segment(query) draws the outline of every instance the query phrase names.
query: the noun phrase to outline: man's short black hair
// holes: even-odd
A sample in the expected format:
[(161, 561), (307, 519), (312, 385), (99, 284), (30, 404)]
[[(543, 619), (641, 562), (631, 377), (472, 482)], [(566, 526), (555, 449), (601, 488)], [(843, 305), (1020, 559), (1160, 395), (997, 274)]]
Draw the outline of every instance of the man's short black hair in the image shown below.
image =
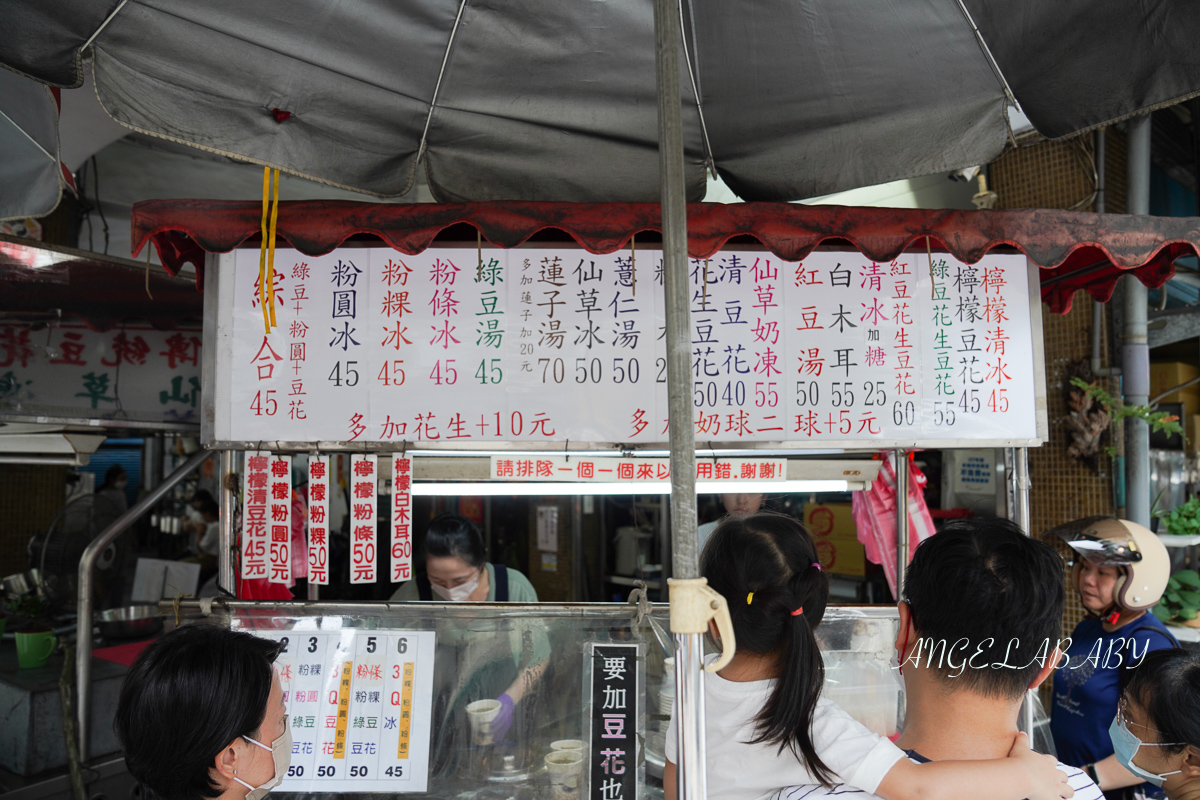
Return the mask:
[(1002, 518), (978, 518), (947, 523), (941, 531), (918, 546), (906, 573), (905, 592), (916, 633), (925, 640), (920, 663), (926, 665), (931, 640), (951, 655), (942, 660), (937, 649), (930, 665), (954, 688), (964, 688), (986, 696), (1016, 699), (1024, 693), (1045, 661), (1052, 659), (1060, 628), (1065, 600), (1063, 559), (1049, 545), (1027, 537), (1015, 523)]

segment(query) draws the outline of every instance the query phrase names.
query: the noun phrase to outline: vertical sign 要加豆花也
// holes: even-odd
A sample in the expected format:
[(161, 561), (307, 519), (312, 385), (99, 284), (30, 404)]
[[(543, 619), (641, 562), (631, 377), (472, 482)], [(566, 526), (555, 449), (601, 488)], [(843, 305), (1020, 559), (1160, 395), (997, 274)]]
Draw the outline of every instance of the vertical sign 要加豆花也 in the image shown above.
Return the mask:
[(639, 742), (643, 741), (643, 731), (639, 730), (641, 693), (639, 674), (639, 646), (635, 644), (596, 644), (589, 646), (590, 668), (590, 684), (589, 688), (591, 713), (589, 732), (589, 800), (637, 800)]

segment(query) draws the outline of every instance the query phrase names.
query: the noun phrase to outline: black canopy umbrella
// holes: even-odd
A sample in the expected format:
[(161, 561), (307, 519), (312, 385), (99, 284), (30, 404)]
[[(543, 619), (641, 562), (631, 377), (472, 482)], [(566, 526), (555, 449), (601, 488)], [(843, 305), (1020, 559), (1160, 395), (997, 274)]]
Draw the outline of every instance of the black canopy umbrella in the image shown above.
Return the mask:
[[(411, 189), (421, 168), (437, 200), (633, 201), (658, 199), (654, 21), (652, 0), (527, 0), (509, 4), (494, 0), (359, 0), (350, 4), (311, 0), (6, 0), (0, 35), (0, 63), (53, 86), (80, 86), (83, 56), (93, 56), (97, 95), (110, 114), (130, 128), (369, 193), (395, 197)], [(709, 167), (746, 200), (788, 200), (990, 162), (1009, 138), (1007, 112), (1018, 104), (1041, 134), (1060, 138), (1200, 93), (1200, 17), (1190, 0), (1138, 3), (1109, 0), (682, 0), (682, 116), (687, 194), (701, 200)]]

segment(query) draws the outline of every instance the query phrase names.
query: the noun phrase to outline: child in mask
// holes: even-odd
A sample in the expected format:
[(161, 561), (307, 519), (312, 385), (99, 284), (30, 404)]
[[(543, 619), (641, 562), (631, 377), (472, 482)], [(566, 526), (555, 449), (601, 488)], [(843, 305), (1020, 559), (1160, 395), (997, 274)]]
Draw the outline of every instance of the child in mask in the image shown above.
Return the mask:
[[(788, 785), (843, 783), (890, 800), (960, 798), (979, 800), (1052, 800), (1074, 796), (1054, 757), (1033, 754), (1019, 735), (1008, 758), (989, 761), (963, 761), (914, 764), (893, 743), (862, 726), (834, 702), (821, 698), (825, 667), (813, 632), (823, 617), (830, 591), (811, 539), (799, 522), (785, 515), (761, 513), (745, 518), (727, 518), (714, 532), (701, 555), (701, 573), (728, 602), (736, 640), (736, 654), (728, 666), (705, 679), (708, 799), (763, 798)], [(676, 719), (673, 713), (666, 739), (667, 762), (664, 779), (667, 800), (676, 799)]]
[(1117, 714), (1109, 730), (1116, 756), (1121, 765), (1150, 784), (1162, 788), (1169, 800), (1182, 800), (1200, 797), (1200, 656), (1179, 648), (1149, 652), (1137, 666), (1130, 669)]

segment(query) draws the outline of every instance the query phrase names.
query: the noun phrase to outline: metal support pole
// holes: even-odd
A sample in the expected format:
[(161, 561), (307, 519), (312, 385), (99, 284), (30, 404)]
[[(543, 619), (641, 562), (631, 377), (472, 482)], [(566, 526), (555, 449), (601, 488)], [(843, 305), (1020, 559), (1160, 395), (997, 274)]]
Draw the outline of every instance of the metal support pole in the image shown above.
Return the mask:
[[(1028, 448), (1005, 448), (1004, 454), (1007, 471), (1008, 496), (1010, 501), (1006, 510), (1008, 518), (1017, 524), (1027, 535), (1031, 535), (1030, 481), (1028, 475)], [(1027, 734), (1030, 746), (1034, 746), (1035, 713), (1034, 708), (1036, 690), (1028, 690), (1019, 712), (1018, 723), (1019, 730)]]
[(219, 470), (220, 481), (219, 488), (219, 536), (218, 559), (218, 587), (236, 595), (235, 554), (235, 543), (234, 539), (235, 527), (236, 489), (230, 490), (226, 483), (235, 472), (235, 452), (230, 450), (220, 451)]
[(679, 0), (655, 0), (655, 19), (657, 62), (659, 148), (664, 278), (671, 485), (670, 515), (673, 534), (673, 577), (692, 578), (698, 576), (697, 510), (695, 492), (695, 445), (690, 394), (687, 390), (690, 368), (690, 316), (688, 292), (686, 203), (682, 137), (679, 50), (681, 41)]
[[(664, 279), (671, 486), (670, 513), (672, 531), (672, 573), (675, 579), (693, 579), (699, 576), (696, 497), (695, 492), (695, 446), (690, 394), (687, 390), (690, 362), (690, 318), (687, 264), (687, 226), (682, 134), (679, 51), (681, 40), (679, 0), (654, 0), (657, 75), (661, 218)], [(673, 625), (676, 648), (676, 688), (678, 773), (677, 797), (681, 800), (703, 800), (706, 796), (703, 677), (701, 673), (702, 632), (681, 632)]]
[(159, 436), (148, 435), (143, 439), (142, 452), (142, 469), (141, 476), (142, 490), (147, 491), (153, 490), (162, 477), (163, 452), (163, 441)]
[(896, 449), (894, 453), (896, 478), (896, 526), (897, 534), (896, 557), (896, 601), (904, 598), (904, 578), (909, 559), (909, 530), (908, 497), (909, 488), (908, 451), (904, 449)]
[(574, 602), (584, 602), (590, 599), (587, 588), (584, 584), (584, 571), (583, 567), (584, 551), (582, 521), (583, 523), (582, 496), (576, 494), (571, 500), (571, 553), (572, 597)]
[(78, 570), (76, 674), (78, 707), (77, 714), (80, 762), (86, 762), (88, 754), (91, 680), (90, 682), (93, 629), (93, 570), (101, 552), (133, 523), (154, 506), (188, 475), (213, 455), (213, 451), (199, 451), (89, 543), (80, 559)]
[(1013, 448), (1013, 462), (1014, 500), (1013, 521), (1017, 523), (1027, 535), (1032, 535), (1031, 526), (1031, 515), (1030, 494), (1031, 486), (1029, 475), (1028, 448), (1024, 447)]
[(677, 634), (672, 635), (676, 643), (675, 661), (675, 673), (677, 720), (677, 745), (679, 757), (677, 768), (677, 797), (683, 800), (695, 800), (707, 797), (705, 756), (706, 748), (705, 714), (703, 701), (704, 673), (702, 662), (704, 647), (702, 634)]
[[(1122, 367), (1125, 402), (1131, 405), (1147, 405), (1149, 398), (1149, 353), (1147, 333), (1147, 288), (1131, 274), (1124, 278), (1124, 333), (1122, 351)], [(1125, 420), (1126, 452), (1126, 518), (1147, 527), (1150, 523), (1149, 429), (1146, 421), (1129, 416)], [(1149, 213), (1151, 124), (1149, 114), (1131, 120), (1128, 126), (1127, 213), (1145, 215)]]

